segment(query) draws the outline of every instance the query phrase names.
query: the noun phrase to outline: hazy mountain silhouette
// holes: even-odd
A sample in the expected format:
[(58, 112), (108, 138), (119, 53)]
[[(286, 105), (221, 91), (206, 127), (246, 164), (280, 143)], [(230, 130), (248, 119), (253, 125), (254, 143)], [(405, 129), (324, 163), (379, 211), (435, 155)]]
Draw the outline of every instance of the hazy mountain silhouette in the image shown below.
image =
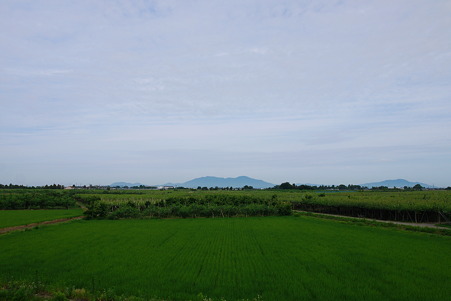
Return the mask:
[(139, 186), (144, 184), (139, 183), (135, 183), (121, 182), (116, 182), (111, 184), (108, 186), (113, 187), (118, 187), (116, 186), (122, 187), (126, 187), (124, 186), (130, 187)]
[(246, 186), (251, 186), (254, 188), (268, 188), (273, 187), (276, 185), (262, 180), (255, 179), (245, 176), (241, 176), (234, 178), (225, 178), (219, 177), (207, 176), (193, 179), (189, 181), (182, 183), (174, 184), (168, 183), (164, 185), (180, 186), (188, 188), (207, 187), (227, 187), (240, 188)]
[(404, 179), (396, 179), (394, 180), (386, 180), (378, 182), (374, 182), (370, 183), (360, 184), (361, 186), (365, 186), (369, 188), (373, 187), (377, 187), (381, 186), (402, 188), (406, 186), (408, 187), (412, 187), (416, 185), (417, 184), (419, 184), (423, 187), (428, 188), (432, 188), (433, 186), (428, 184), (417, 182), (411, 182)]

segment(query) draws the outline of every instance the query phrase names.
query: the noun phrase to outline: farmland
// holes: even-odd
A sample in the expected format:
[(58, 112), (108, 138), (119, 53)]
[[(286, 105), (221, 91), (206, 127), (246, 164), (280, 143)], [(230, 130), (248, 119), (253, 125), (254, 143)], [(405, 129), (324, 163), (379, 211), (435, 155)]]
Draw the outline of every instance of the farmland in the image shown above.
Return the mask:
[(42, 210), (0, 210), (0, 228), (9, 227), (34, 223), (65, 218), (68, 218), (82, 215), (82, 210), (77, 208), (78, 209), (64, 209)]
[[(126, 207), (140, 208), (138, 215), (150, 217), (154, 216), (161, 217), (177, 216), (182, 217), (192, 217), (201, 216), (210, 217), (227, 212), (226, 216), (239, 215), (281, 215), (275, 206), (289, 203), (293, 209), (361, 217), (412, 222), (443, 222), (451, 219), (451, 191), (447, 190), (437, 191), (354, 191), (348, 192), (326, 191), (318, 192), (285, 190), (261, 190), (227, 191), (215, 190), (211, 191), (180, 189), (181, 190), (155, 191), (122, 191), (91, 193), (77, 195), (81, 199), (92, 200), (97, 198), (103, 205), (103, 211), (114, 211)], [(245, 208), (245, 210), (233, 210), (221, 206), (235, 203), (234, 199), (241, 199), (243, 204), (254, 204), (254, 208)], [(189, 206), (195, 204), (214, 204), (218, 212), (211, 212), (211, 205), (207, 208), (193, 208)], [(160, 209), (153, 207), (167, 207), (163, 214)], [(175, 211), (173, 204), (179, 203)], [(167, 208), (170, 202), (172, 209)], [(199, 210), (205, 214), (199, 214)], [(101, 215), (106, 217), (106, 213)]]
[(98, 289), (114, 288), (117, 293), (175, 300), (195, 300), (199, 294), (217, 299), (224, 298), (228, 300), (249, 299), (259, 296), (264, 300), (364, 300), (444, 300), (450, 295), (451, 237), (408, 232), (391, 229), (361, 226), (310, 217), (293, 217), (261, 217), (239, 218), (144, 220), (97, 220), (81, 221), (0, 236), (0, 277), (4, 279), (19, 279), (36, 280), (70, 286)]
[(292, 202), (293, 208), (308, 211), (350, 216), (384, 220), (398, 221), (418, 223), (430, 222), (434, 223), (447, 222), (451, 221), (451, 195), (450, 191), (433, 191), (399, 192), (364, 192), (348, 193), (328, 194), (322, 193), (314, 195), (310, 194), (304, 195), (301, 200)]
[(437, 209), (451, 211), (451, 191), (447, 190), (437, 191), (398, 191), (388, 192), (370, 191), (340, 192), (329, 191), (323, 192), (268, 190), (228, 191), (208, 191), (183, 189), (181, 190), (162, 190), (126, 191), (113, 192), (99, 191), (93, 194), (86, 190), (88, 196), (97, 196), (104, 202), (113, 204), (122, 203), (130, 201), (139, 203), (143, 203), (149, 200), (155, 202), (172, 197), (201, 197), (207, 195), (235, 195), (256, 197), (270, 200), (273, 196), (277, 196), (278, 200), (284, 201), (305, 202), (316, 203), (326, 205), (349, 206), (359, 206), (369, 208), (400, 209), (418, 210)]
[(376, 224), (322, 219), (307, 214), (291, 216), (293, 207), (319, 212), (326, 211), (353, 214), (376, 213), (387, 216), (433, 218), (437, 215), (451, 217), (451, 191), (340, 191), (246, 190), (195, 190), (191, 189), (159, 190), (82, 190), (71, 191), (20, 190), (7, 189), (0, 191), (0, 208), (54, 208), (45, 210), (0, 210), (0, 227), (5, 227), (80, 215), (81, 209), (64, 209), (83, 203), (88, 207), (87, 220), (0, 235), (0, 283), (16, 280), (32, 283), (45, 283), (59, 287), (85, 288), (92, 291), (113, 291), (118, 295), (128, 295), (169, 300), (202, 300), (206, 298), (233, 300), (251, 299), (268, 300), (381, 300), (444, 300), (450, 295), (451, 238), (448, 230), (433, 231), (442, 235), (403, 231), (395, 228), (385, 228)]
[(435, 211), (439, 210), (445, 213), (451, 213), (451, 190), (413, 191), (313, 191), (291, 190), (276, 190), (272, 189), (264, 190), (205, 190), (185, 189), (163, 190), (95, 190), (55, 191), (38, 190), (2, 189), (0, 193), (0, 209), (60, 208), (73, 207), (76, 200), (80, 200), (93, 198), (98, 199), (103, 203), (109, 205), (119, 205), (131, 202), (139, 206), (149, 202), (153, 204), (172, 198), (186, 198), (203, 199), (216, 196), (237, 197), (248, 197), (265, 201), (277, 200), (283, 202), (290, 202), (321, 206), (352, 207), (369, 209)]

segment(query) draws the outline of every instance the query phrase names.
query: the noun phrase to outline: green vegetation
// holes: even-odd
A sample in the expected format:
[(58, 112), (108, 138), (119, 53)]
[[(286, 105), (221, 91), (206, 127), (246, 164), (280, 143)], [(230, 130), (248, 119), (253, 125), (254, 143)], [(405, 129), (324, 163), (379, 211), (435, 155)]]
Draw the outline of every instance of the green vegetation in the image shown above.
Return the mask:
[(139, 204), (143, 204), (148, 201), (152, 202), (156, 202), (174, 197), (190, 198), (188, 197), (201, 198), (211, 195), (246, 196), (267, 200), (271, 200), (275, 197), (281, 201), (312, 203), (324, 205), (343, 206), (348, 206), (370, 208), (401, 210), (439, 210), (451, 212), (451, 191), (448, 190), (414, 191), (316, 191), (318, 192), (295, 190), (252, 190), (232, 191), (216, 190), (210, 191), (186, 189), (180, 189), (176, 190), (129, 190), (105, 191), (76, 191), (77, 195), (82, 196), (94, 196), (100, 198), (104, 203), (113, 204), (119, 204), (131, 201)]
[(123, 218), (150, 217), (154, 218), (179, 217), (201, 217), (254, 216), (283, 215), (290, 214), (288, 208), (290, 203), (292, 209), (378, 219), (394, 220), (412, 222), (428, 222), (433, 223), (451, 220), (451, 190), (409, 191), (340, 191), (336, 190), (318, 191), (291, 189), (246, 190), (214, 189), (210, 190), (196, 189), (148, 190), (121, 190), (79, 189), (67, 191), (53, 189), (0, 189), (0, 209), (61, 208), (74, 207), (77, 200), (85, 203), (90, 209), (87, 214), (89, 218)]
[(141, 203), (132, 202), (111, 204), (103, 203), (94, 198), (96, 197), (80, 198), (83, 202), (87, 204), (89, 210), (85, 213), (88, 218), (107, 218), (111, 219), (147, 217), (152, 218), (183, 217), (181, 218), (196, 217), (222, 217), (253, 216), (291, 215), (291, 202), (286, 202), (278, 201), (276, 196), (269, 200), (250, 196), (228, 195), (221, 195), (208, 195), (193, 197), (171, 197), (164, 200)]
[[(331, 216), (319, 218), (316, 213), (292, 213), (292, 209), (385, 219), (434, 222), (451, 219), (451, 191), (392, 191), (388, 190), (356, 191), (359, 187), (340, 187), (336, 190), (312, 191), (280, 185), (279, 189), (257, 190), (207, 189), (137, 190), (93, 189), (64, 191), (57, 185), (39, 189), (5, 186), (0, 191), (0, 209), (17, 209), (0, 211), (0, 228), (82, 215), (82, 209), (65, 209), (84, 203), (89, 209), (85, 213), (87, 220), (0, 236), (0, 300), (62, 300), (71, 299), (94, 300), (137, 300), (141, 298), (157, 300), (365, 300), (442, 300), (451, 295), (450, 281), (451, 251), (451, 230), (422, 228)], [(214, 219), (153, 219), (173, 217), (214, 217)], [(58, 208), (50, 210), (18, 210), (18, 209)]]
[(385, 192), (362, 191), (358, 192), (326, 193), (308, 193), (303, 195), (298, 201), (307, 204), (313, 204), (342, 207), (356, 207), (372, 209), (403, 210), (439, 210), (451, 212), (451, 192), (443, 190), (441, 191), (407, 191)]
[[(134, 296), (117, 295), (112, 289), (92, 291), (84, 288), (67, 287), (45, 284), (39, 281), (8, 281), (6, 282), (0, 283), (0, 301), (66, 301), (70, 300), (87, 301), (145, 301), (145, 299)], [(155, 299), (151, 301), (164, 301)]]
[(6, 185), (4, 184), (0, 184), (0, 190), (3, 189), (11, 190), (12, 189), (54, 189), (64, 189), (64, 186), (60, 184), (56, 184), (41, 186), (28, 186), (13, 184)]
[[(176, 189), (178, 190), (158, 191), (152, 190), (142, 191), (106, 191), (94, 193), (77, 194), (78, 199), (92, 205), (96, 200), (100, 202), (93, 209), (104, 212), (96, 212), (95, 216), (111, 217), (109, 218), (146, 216), (151, 217), (167, 217), (171, 216), (188, 217), (204, 216), (209, 217), (219, 216), (280, 215), (274, 206), (284, 204), (291, 203), (293, 209), (369, 218), (415, 222), (439, 222), (451, 220), (451, 192), (447, 190), (435, 191), (327, 191), (317, 192), (294, 190), (245, 190), (237, 191)], [(242, 203), (250, 203), (262, 205), (258, 208), (247, 209), (237, 208), (234, 199), (243, 199)], [(210, 200), (227, 199), (216, 204), (217, 212), (206, 212), (213, 208), (197, 208), (198, 205), (203, 206), (206, 202), (211, 204)], [(169, 201), (175, 199), (179, 204), (173, 209), (164, 209)], [(231, 208), (218, 208), (223, 205), (232, 206)], [(125, 211), (122, 213), (109, 214), (114, 211)], [(184, 206), (188, 202), (191, 206)]]
[(325, 193), (315, 194), (306, 194), (299, 200), (293, 202), (293, 208), (308, 211), (334, 214), (387, 220), (413, 222), (441, 222), (451, 220), (451, 194), (447, 191), (441, 191), (401, 192), (361, 192), (329, 194)]
[(394, 228), (400, 230), (404, 230), (418, 232), (432, 233), (436, 234), (441, 235), (451, 236), (451, 225), (444, 224), (440, 224), (436, 225), (437, 227), (414, 226), (414, 225), (403, 223), (397, 223), (388, 221), (386, 222), (376, 220), (350, 217), (317, 213), (298, 211), (299, 212), (294, 212), (293, 216), (308, 216), (338, 221), (346, 223), (350, 223), (355, 225), (370, 226), (381, 227)]
[(0, 210), (0, 228), (9, 227), (34, 223), (45, 221), (67, 218), (81, 216), (83, 213), (81, 209), (54, 209), (50, 210)]
[(223, 298), (230, 300), (260, 298), (267, 300), (444, 300), (451, 295), (450, 281), (451, 277), (451, 237), (422, 233), (401, 231), (391, 228), (369, 227), (306, 216), (296, 217), (217, 218), (213, 219), (92, 220), (80, 221), (0, 236), (0, 276), (5, 282), (14, 280), (35, 281), (68, 287), (85, 288), (94, 291), (111, 289), (118, 295), (132, 295), (177, 300), (198, 300), (199, 294), (217, 299)]
[(2, 189), (0, 192), (0, 209), (6, 210), (23, 209), (39, 209), (60, 208), (64, 208), (68, 209), (76, 206), (76, 201), (74, 198), (72, 193), (50, 189), (28, 189), (10, 190)]

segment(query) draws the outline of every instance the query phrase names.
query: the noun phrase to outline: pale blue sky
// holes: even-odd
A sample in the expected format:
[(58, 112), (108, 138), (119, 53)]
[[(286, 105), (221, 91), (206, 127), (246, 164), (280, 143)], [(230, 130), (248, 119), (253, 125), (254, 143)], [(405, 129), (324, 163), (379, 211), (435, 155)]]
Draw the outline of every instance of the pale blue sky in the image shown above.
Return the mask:
[(451, 1), (333, 1), (247, 0), (225, 1), (76, 1), (2, 0), (0, 8), (0, 182), (30, 185), (53, 184), (109, 184), (118, 180), (151, 184), (182, 182), (205, 175), (227, 177), (245, 175), (278, 184), (282, 182), (337, 184), (356, 184), (387, 179), (403, 178), (441, 186), (451, 186)]

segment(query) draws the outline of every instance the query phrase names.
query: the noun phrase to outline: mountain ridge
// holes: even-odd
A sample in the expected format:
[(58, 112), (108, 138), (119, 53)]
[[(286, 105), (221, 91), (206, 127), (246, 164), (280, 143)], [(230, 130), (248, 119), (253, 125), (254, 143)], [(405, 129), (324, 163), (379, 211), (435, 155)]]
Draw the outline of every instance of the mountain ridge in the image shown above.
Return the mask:
[(394, 179), (392, 180), (385, 180), (377, 182), (373, 182), (362, 184), (359, 185), (364, 186), (365, 186), (369, 188), (373, 187), (377, 187), (384, 186), (392, 188), (393, 187), (402, 188), (406, 186), (407, 187), (412, 187), (418, 184), (419, 184), (423, 187), (428, 188), (432, 188), (433, 186), (431, 185), (419, 182), (414, 182), (408, 181), (404, 179)]
[[(151, 185), (154, 186), (170, 186), (191, 188), (204, 187), (219, 187), (221, 188), (226, 187), (241, 188), (247, 185), (258, 189), (267, 188), (271, 188), (277, 185), (265, 181), (249, 177), (248, 176), (228, 177), (205, 176), (203, 177), (195, 178), (182, 183), (166, 183), (162, 185)], [(395, 187), (401, 188), (405, 187), (412, 187), (418, 184), (425, 188), (433, 188), (434, 186), (420, 182), (413, 182), (403, 179), (393, 179), (389, 180), (385, 180), (377, 182), (371, 182), (358, 185), (370, 188), (375, 187), (385, 186), (390, 188)], [(113, 187), (131, 187), (144, 185), (145, 186), (150, 186), (139, 183), (120, 182), (116, 182), (108, 186)], [(316, 186), (322, 186), (317, 184), (305, 184), (303, 185)], [(300, 183), (295, 185), (301, 185)]]
[(122, 187), (120, 188), (127, 187), (131, 187), (140, 186), (144, 184), (138, 183), (121, 182), (115, 182), (107, 186), (114, 187)]
[(189, 188), (206, 187), (226, 187), (241, 188), (245, 186), (251, 186), (254, 188), (268, 188), (273, 187), (276, 185), (262, 180), (251, 178), (246, 176), (230, 177), (225, 178), (221, 177), (209, 176), (204, 176), (187, 181), (183, 183), (179, 183), (175, 184), (171, 183), (166, 183), (165, 186), (177, 186)]

